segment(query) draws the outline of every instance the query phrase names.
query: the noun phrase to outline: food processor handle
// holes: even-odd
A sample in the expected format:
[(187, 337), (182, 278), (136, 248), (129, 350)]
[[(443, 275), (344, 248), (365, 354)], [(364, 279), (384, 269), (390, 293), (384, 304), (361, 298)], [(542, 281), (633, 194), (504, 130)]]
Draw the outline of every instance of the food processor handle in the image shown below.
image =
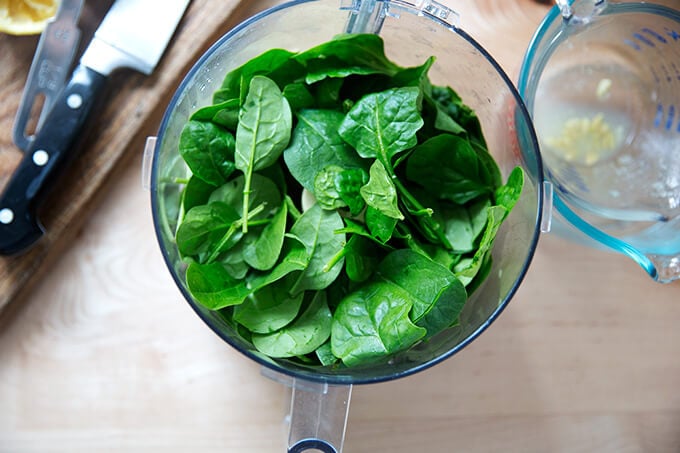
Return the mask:
[(290, 411), (288, 417), (289, 425), (288, 453), (301, 453), (309, 451), (320, 451), (326, 453), (342, 453), (351, 396), (352, 385), (339, 385), (315, 382), (294, 378), (291, 384), (292, 389)]

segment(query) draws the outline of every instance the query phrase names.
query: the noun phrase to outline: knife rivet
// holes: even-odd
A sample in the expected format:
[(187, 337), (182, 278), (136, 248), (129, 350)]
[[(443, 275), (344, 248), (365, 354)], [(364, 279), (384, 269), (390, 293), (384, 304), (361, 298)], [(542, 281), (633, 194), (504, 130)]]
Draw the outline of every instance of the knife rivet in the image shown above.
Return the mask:
[(38, 166), (42, 166), (46, 165), (49, 160), (49, 155), (45, 150), (39, 149), (41, 150), (36, 150), (33, 154), (32, 158), (34, 163)]
[(76, 93), (73, 93), (68, 96), (66, 100), (68, 107), (75, 110), (81, 107), (83, 102), (82, 96)]
[(0, 223), (7, 225), (11, 223), (14, 219), (14, 213), (11, 209), (7, 208), (3, 208), (5, 209), (0, 210)]

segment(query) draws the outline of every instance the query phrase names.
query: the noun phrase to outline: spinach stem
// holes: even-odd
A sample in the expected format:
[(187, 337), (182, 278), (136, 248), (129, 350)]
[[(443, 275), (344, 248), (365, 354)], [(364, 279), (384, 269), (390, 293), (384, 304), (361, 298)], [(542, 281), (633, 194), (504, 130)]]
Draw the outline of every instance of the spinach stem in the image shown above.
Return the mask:
[(291, 215), (296, 222), (302, 215), (301, 212), (300, 212), (292, 199), (289, 195), (285, 195), (285, 202), (287, 205), (288, 211)]
[(327, 272), (331, 269), (348, 253), (347, 244), (345, 244), (340, 251), (339, 251), (327, 262), (323, 268), (323, 272)]
[[(212, 263), (219, 255), (222, 251), (222, 249), (227, 243), (233, 235), (248, 219), (244, 217), (237, 220), (232, 223), (210, 255), (206, 261), (206, 265)], [(261, 213), (265, 208), (266, 203), (262, 203), (248, 213), (244, 212), (244, 216), (247, 215), (250, 217), (253, 217)]]
[(244, 234), (248, 232), (249, 204), (249, 196), (251, 192), (250, 188), (251, 186), (251, 182), (252, 172), (249, 171), (245, 176), (245, 181), (243, 193), (243, 219), (245, 219), (242, 224), (242, 231)]
[(393, 168), (388, 168), (387, 170), (395, 185), (400, 193), (405, 199), (403, 203), (410, 215), (422, 218), (423, 225), (428, 227), (436, 236), (439, 241), (448, 249), (452, 249), (452, 245), (439, 226), (432, 219), (433, 209), (425, 207), (410, 193), (393, 171)]

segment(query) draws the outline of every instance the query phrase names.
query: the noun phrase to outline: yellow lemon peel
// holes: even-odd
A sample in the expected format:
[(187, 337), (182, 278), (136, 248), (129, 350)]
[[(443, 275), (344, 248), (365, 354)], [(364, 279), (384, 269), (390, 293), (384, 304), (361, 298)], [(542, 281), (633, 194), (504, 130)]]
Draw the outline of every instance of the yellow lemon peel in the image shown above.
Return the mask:
[(0, 0), (0, 32), (16, 35), (28, 35), (41, 33), (44, 29), (48, 20), (56, 14), (59, 2), (59, 0)]

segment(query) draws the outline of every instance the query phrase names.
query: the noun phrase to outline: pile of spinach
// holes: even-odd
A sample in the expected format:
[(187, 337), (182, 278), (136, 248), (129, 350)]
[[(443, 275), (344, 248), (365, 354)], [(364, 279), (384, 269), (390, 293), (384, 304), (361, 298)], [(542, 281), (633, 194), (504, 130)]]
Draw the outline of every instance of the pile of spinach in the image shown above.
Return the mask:
[[(503, 185), (499, 168), (488, 151), (477, 116), (451, 88), (432, 85), (427, 75), (434, 58), (417, 67), (402, 68), (386, 58), (382, 38), (371, 34), (343, 35), (303, 52), (271, 49), (228, 73), (210, 105), (195, 111), (180, 135), (179, 150), (191, 173), (183, 190), (176, 244), (187, 265), (186, 284), (196, 302), (221, 313), (237, 333), (265, 355), (325, 366), (352, 366), (386, 358), (455, 325), (469, 294), (481, 284), (491, 268), (491, 248), (500, 225), (519, 198), (524, 175), (518, 166)], [(303, 210), (301, 199), (311, 200)]]

